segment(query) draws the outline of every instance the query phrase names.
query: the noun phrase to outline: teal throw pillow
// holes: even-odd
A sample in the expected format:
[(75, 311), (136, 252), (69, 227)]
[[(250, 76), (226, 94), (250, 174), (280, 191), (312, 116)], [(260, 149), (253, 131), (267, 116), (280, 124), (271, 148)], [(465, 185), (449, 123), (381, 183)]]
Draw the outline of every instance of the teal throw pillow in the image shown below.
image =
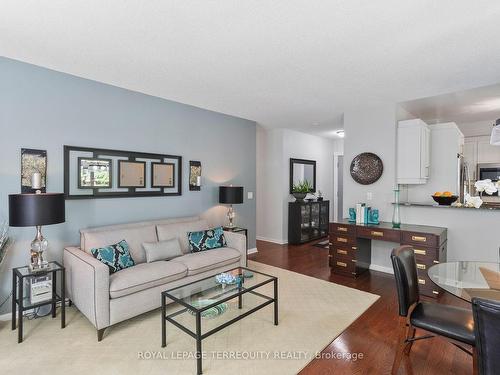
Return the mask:
[(131, 267), (135, 265), (135, 263), (130, 254), (128, 243), (124, 240), (123, 240), (115, 244), (100, 248), (92, 248), (90, 251), (95, 258), (108, 266), (110, 273), (114, 273), (123, 269)]
[(217, 227), (212, 229), (200, 231), (192, 232), (188, 232), (188, 238), (190, 250), (192, 252), (197, 252), (225, 247), (227, 246), (226, 240), (224, 236), (224, 232), (222, 227)]

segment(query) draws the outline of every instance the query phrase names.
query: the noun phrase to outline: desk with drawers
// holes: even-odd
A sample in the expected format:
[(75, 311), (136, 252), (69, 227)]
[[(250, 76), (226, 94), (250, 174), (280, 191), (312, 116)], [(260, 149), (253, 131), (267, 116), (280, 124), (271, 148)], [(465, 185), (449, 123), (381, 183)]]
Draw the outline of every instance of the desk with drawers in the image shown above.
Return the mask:
[(418, 280), (421, 294), (431, 297), (437, 297), (443, 292), (428, 278), (427, 269), (434, 264), (446, 261), (447, 243), (447, 229), (442, 227), (402, 224), (400, 228), (393, 228), (392, 223), (382, 222), (378, 225), (365, 225), (352, 223), (345, 219), (337, 222), (330, 223), (330, 245), (329, 262), (334, 273), (351, 277), (357, 277), (369, 269), (371, 261), (371, 240), (386, 241), (413, 246), (415, 252), (418, 272)]

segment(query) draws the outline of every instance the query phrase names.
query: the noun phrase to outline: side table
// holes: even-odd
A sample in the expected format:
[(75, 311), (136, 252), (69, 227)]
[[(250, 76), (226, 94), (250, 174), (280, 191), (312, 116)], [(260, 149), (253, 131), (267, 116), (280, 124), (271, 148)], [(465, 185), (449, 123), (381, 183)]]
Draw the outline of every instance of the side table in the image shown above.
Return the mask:
[(223, 229), (225, 231), (235, 232), (236, 233), (240, 232), (244, 232), (246, 239), (246, 253), (245, 266), (248, 266), (248, 231), (246, 228), (238, 227), (228, 227), (224, 226)]
[[(49, 266), (45, 269), (32, 272), (28, 266), (14, 268), (12, 276), (12, 330), (16, 330), (16, 309), (18, 314), (17, 322), (18, 334), (18, 343), (23, 342), (23, 312), (32, 309), (47, 305), (52, 305), (52, 318), (56, 318), (56, 306), (57, 302), (61, 302), (61, 328), (65, 328), (65, 268), (57, 262), (49, 262)], [(52, 298), (48, 300), (37, 303), (31, 303), (29, 296), (24, 296), (24, 284), (29, 278), (43, 276), (51, 273), (52, 281)], [(60, 273), (62, 286), (60, 296), (56, 290), (58, 273)]]

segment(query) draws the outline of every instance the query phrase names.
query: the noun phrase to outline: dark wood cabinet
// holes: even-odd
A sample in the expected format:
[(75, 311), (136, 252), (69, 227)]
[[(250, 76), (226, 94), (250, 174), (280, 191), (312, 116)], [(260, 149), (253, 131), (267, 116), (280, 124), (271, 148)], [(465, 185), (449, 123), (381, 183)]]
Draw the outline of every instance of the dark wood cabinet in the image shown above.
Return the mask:
[(447, 243), (447, 228), (404, 224), (399, 228), (392, 228), (392, 224), (383, 222), (378, 225), (357, 225), (344, 220), (330, 224), (330, 249), (329, 262), (333, 272), (339, 274), (352, 277), (357, 277), (369, 269), (371, 261), (371, 240), (388, 241), (413, 246), (416, 258), (419, 287), (421, 294), (431, 297), (438, 297), (443, 290), (432, 283), (427, 274), (428, 268), (434, 264), (446, 261)]
[(289, 202), (288, 227), (288, 244), (299, 244), (322, 238), (328, 236), (329, 232), (329, 201), (297, 202)]

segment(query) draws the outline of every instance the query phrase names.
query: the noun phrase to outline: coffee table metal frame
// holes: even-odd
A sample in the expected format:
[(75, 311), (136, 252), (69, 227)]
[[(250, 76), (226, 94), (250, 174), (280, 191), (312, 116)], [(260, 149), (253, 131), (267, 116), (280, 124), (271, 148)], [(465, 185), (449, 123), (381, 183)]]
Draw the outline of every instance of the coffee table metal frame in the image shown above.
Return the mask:
[[(238, 287), (235, 295), (233, 289), (229, 296), (218, 300), (212, 304), (199, 308), (172, 295), (173, 291), (213, 278), (217, 274), (177, 287), (161, 292), (161, 312), (162, 334), (162, 347), (166, 347), (166, 321), (170, 322), (178, 328), (192, 337), (196, 340), (197, 375), (202, 374), (202, 340), (214, 334), (232, 324), (261, 309), (266, 306), (274, 303), (274, 325), (278, 325), (278, 278), (274, 276), (270, 275), (244, 267), (236, 267), (225, 272), (234, 272), (235, 270), (251, 272), (269, 277), (269, 279), (246, 288), (243, 284)], [(207, 310), (238, 297), (238, 308), (241, 310), (243, 295), (247, 293), (251, 293), (264, 299), (264, 302), (234, 318), (218, 326), (203, 334), (201, 332), (202, 313)], [(172, 318), (179, 315), (189, 310), (195, 314), (196, 328), (195, 333)], [(166, 313), (167, 298), (179, 304), (185, 308), (168, 315)], [(273, 282), (274, 290), (274, 296), (270, 297), (254, 290)], [(216, 297), (220, 297), (229, 292), (223, 293)]]

